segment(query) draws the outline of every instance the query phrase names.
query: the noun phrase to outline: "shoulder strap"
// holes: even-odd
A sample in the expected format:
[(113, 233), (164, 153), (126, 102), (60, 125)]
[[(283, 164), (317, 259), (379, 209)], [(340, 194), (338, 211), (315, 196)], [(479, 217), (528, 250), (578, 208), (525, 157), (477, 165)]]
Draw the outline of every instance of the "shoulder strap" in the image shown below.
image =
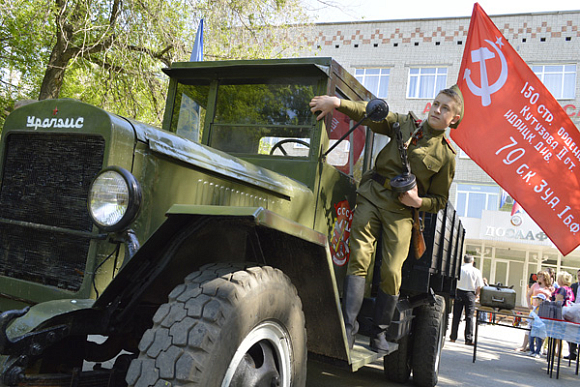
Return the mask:
[(418, 117), (411, 111), (409, 111), (409, 117), (415, 128), (415, 129), (412, 133), (407, 141), (405, 143), (403, 148), (408, 149), (408, 147), (414, 136), (421, 130), (422, 126), (422, 120), (418, 119)]
[(453, 154), (456, 154), (456, 152), (449, 139), (445, 136), (444, 137), (443, 135), (444, 141), (447, 145), (450, 150), (451, 150)]
[(414, 123), (415, 127), (419, 127), (421, 125), (422, 121), (417, 117), (413, 111), (409, 111), (409, 116), (413, 123)]

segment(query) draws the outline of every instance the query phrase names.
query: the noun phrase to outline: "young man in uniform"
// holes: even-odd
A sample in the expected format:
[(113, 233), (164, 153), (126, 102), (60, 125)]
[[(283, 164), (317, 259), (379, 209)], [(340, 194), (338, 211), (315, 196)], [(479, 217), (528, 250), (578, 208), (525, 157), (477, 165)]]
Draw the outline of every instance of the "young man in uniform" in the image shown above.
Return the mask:
[[(353, 346), (358, 327), (356, 319), (363, 302), (366, 276), (369, 272), (376, 241), (382, 236), (381, 252), (382, 256), (380, 289), (376, 298), (371, 347), (382, 354), (390, 351), (385, 332), (390, 324), (397, 303), (401, 281), (401, 268), (408, 254), (412, 232), (414, 209), (435, 213), (446, 206), (450, 186), (455, 172), (455, 153), (445, 136), (445, 129), (449, 127), (456, 128), (463, 116), (463, 98), (457, 86), (440, 91), (434, 100), (426, 121), (420, 123), (411, 112), (406, 115), (390, 112), (383, 121), (365, 123), (375, 132), (389, 136), (392, 140), (381, 150), (376, 159), (375, 167), (363, 176), (358, 191), (356, 207), (351, 228), (350, 243), (350, 256), (344, 288), (343, 309), (349, 347)], [(321, 119), (335, 108), (357, 122), (365, 116), (367, 103), (342, 100), (334, 96), (317, 96), (311, 100), (310, 105), (312, 113), (319, 112), (317, 119)], [(391, 190), (390, 180), (402, 174), (403, 169), (394, 127), (395, 121), (399, 123), (403, 141), (407, 148), (408, 159), (411, 169), (417, 180), (417, 186), (401, 195)]]

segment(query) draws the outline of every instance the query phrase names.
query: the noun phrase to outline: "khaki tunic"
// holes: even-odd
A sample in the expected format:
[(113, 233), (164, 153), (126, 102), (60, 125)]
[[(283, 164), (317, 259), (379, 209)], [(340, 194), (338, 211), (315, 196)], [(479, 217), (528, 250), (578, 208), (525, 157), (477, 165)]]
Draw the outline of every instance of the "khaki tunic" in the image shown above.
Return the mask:
[[(381, 290), (388, 294), (398, 295), (401, 283), (401, 268), (408, 254), (413, 224), (412, 209), (402, 204), (398, 198), (398, 194), (390, 190), (389, 181), (402, 173), (402, 165), (395, 133), (392, 128), (392, 124), (399, 122), (404, 143), (411, 137), (416, 128), (416, 122), (410, 114), (404, 115), (390, 112), (385, 120), (367, 125), (375, 132), (389, 136), (392, 140), (378, 154), (375, 164), (375, 170), (368, 171), (363, 177), (358, 191), (356, 208), (351, 229), (350, 242), (351, 251), (347, 274), (352, 275), (367, 276), (371, 264), (376, 240), (382, 234)], [(407, 151), (411, 172), (416, 176), (419, 196), (422, 197), (422, 205), (418, 210), (435, 213), (444, 208), (448, 199), (449, 189), (455, 173), (455, 153), (445, 137), (444, 130), (433, 130), (425, 120), (423, 124), (423, 136), (416, 145), (410, 144)], [(340, 110), (356, 122), (365, 116), (366, 102), (355, 102), (342, 100)], [(369, 177), (375, 172), (386, 177), (385, 187)]]

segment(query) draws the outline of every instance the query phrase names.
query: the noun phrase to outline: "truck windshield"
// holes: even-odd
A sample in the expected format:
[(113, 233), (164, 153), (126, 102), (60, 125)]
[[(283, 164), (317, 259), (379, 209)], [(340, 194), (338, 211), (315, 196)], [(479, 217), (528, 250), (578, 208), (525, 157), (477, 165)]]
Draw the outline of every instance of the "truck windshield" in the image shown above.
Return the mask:
[(309, 107), (309, 103), (314, 94), (317, 79), (287, 79), (279, 78), (240, 83), (231, 82), (221, 83), (218, 88), (216, 111), (211, 128), (210, 146), (231, 153), (299, 157), (309, 157), (310, 141), (314, 118)]

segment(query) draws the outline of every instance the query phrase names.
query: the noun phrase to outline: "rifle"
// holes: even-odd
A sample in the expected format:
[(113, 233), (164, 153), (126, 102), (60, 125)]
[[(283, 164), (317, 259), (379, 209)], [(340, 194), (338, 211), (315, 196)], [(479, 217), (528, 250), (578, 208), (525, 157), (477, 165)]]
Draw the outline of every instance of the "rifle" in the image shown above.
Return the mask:
[[(406, 192), (416, 186), (416, 177), (411, 172), (406, 149), (406, 144), (403, 143), (402, 136), (398, 122), (394, 122), (393, 128), (396, 132), (396, 139), (398, 144), (398, 148), (402, 163), (403, 173), (391, 179), (390, 184), (393, 191), (400, 193)], [(423, 227), (422, 227), (418, 209), (413, 209), (414, 222), (413, 224), (411, 242), (416, 259), (420, 259), (425, 251), (426, 250), (426, 246), (422, 231)]]

